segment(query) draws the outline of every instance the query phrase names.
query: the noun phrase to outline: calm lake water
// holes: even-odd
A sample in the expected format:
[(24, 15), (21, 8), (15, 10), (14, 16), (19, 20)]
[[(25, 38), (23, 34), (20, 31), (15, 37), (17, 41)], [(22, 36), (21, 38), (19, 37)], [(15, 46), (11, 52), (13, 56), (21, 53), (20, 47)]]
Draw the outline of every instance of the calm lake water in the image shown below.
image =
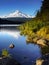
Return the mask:
[[(34, 44), (30, 44), (32, 43), (28, 44), (26, 42), (26, 37), (25, 36), (21, 36), (20, 33), (20, 32), (17, 28), (16, 26), (2, 26), (4, 27), (0, 27), (0, 54), (2, 49), (7, 49), (14, 59), (16, 59), (19, 63), (20, 61), (21, 65), (33, 65), (36, 59), (40, 58), (41, 56), (41, 50), (39, 46)], [(15, 46), (13, 49), (10, 49), (9, 46), (12, 42)]]

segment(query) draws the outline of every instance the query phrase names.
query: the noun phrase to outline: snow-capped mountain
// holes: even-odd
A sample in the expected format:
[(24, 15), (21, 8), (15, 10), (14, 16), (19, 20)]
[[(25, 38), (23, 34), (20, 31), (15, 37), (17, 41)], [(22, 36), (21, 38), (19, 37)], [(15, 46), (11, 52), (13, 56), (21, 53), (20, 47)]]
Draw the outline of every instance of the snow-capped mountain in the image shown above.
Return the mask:
[[(33, 18), (33, 16), (26, 14), (23, 13), (18, 10), (16, 10), (16, 11), (9, 14), (5, 16), (2, 16), (2, 18), (9, 18), (14, 17), (25, 18)], [(1, 17), (1, 16), (0, 15), (0, 17)]]
[(16, 11), (4, 16), (0, 16), (0, 24), (20, 24), (30, 20), (34, 17), (30, 15), (28, 15), (23, 13), (18, 10), (16, 10)]

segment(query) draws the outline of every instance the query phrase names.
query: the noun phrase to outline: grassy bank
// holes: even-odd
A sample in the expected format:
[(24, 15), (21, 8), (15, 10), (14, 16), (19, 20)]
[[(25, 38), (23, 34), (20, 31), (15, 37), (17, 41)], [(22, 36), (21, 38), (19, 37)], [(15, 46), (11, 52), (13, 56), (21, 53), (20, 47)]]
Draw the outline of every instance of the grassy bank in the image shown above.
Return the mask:
[[(26, 23), (23, 24), (22, 26), (20, 26), (21, 33), (19, 34), (27, 36), (27, 42), (32, 42), (33, 43), (33, 42), (36, 43), (44, 48), (45, 48), (45, 46), (49, 46), (49, 0), (43, 0), (41, 8), (40, 8), (40, 11), (37, 12), (36, 16), (31, 20), (26, 22)], [(48, 47), (46, 47), (47, 49)], [(47, 3), (45, 4), (45, 3)], [(46, 5), (47, 4), (47, 5)]]

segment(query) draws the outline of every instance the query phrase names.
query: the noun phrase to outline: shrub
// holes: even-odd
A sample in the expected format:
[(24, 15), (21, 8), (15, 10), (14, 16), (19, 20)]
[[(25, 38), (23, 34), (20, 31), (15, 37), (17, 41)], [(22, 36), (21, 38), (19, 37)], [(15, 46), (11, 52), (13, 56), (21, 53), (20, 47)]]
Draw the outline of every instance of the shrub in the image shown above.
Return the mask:
[(7, 49), (3, 49), (2, 52), (2, 56), (7, 57), (11, 56), (10, 55)]

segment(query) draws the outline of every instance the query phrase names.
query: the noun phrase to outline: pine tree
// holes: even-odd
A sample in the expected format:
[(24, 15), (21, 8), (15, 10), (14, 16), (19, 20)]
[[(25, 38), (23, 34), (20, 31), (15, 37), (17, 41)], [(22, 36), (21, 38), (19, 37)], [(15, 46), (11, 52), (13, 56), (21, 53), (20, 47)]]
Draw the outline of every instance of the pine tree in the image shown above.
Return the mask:
[(42, 3), (41, 12), (40, 12), (43, 19), (44, 20), (49, 20), (49, 0), (44, 0)]
[(42, 3), (42, 4), (39, 15), (41, 19), (42, 18), (45, 22), (45, 20), (49, 21), (49, 0), (43, 0)]

